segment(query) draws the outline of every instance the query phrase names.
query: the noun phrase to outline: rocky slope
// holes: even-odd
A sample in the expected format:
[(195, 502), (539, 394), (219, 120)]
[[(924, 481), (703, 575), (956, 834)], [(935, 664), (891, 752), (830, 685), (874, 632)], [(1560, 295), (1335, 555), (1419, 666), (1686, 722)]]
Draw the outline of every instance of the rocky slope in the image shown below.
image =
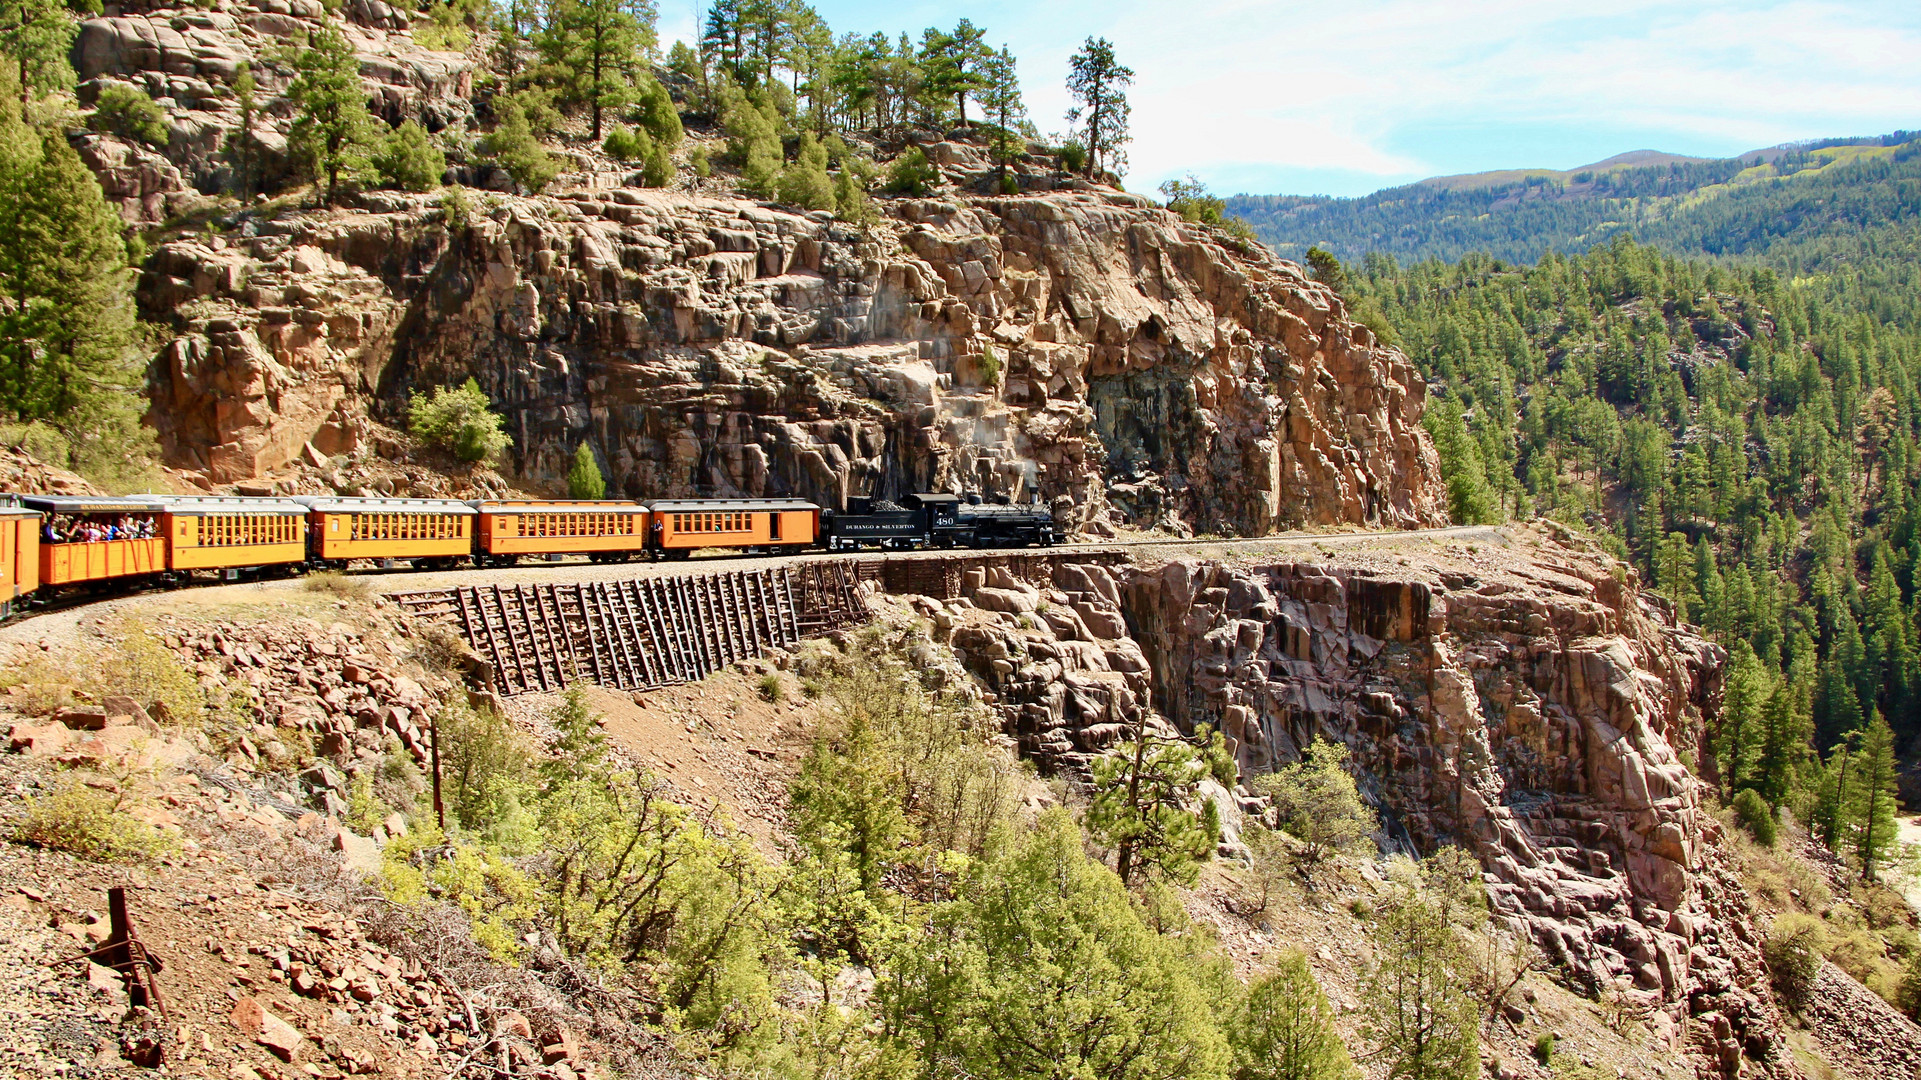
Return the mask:
[(1496, 913), (1529, 935), (1573, 982), (1643, 1015), (1659, 1052), (1690, 1057), (1702, 1075), (1740, 1076), (1744, 1062), (1791, 1071), (1762, 968), (1759, 929), (1708, 806), (1711, 791), (1693, 774), (1705, 714), (1716, 708), (1725, 652), (1675, 624), (1665, 605), (1622, 580), (1625, 567), (1554, 532), (1517, 530), (1509, 549), (1476, 545), (1293, 559), (1179, 560), (1152, 567), (1061, 566), (1037, 584), (992, 570), (934, 614), (936, 624), (994, 691), (1007, 728), (1026, 752), (1056, 765), (1077, 765), (1158, 712), (1186, 731), (1203, 722), (1224, 731), (1247, 776), (1275, 768), (1316, 736), (1346, 743), (1365, 792), (1384, 812), (1383, 844), (1425, 853), (1444, 843), (1465, 846), (1483, 860)]
[[(978, 197), (989, 167), (977, 146), (920, 135), (944, 180), (933, 199), (881, 199), (882, 220), (869, 228), (726, 196), (627, 188), (628, 174), (595, 170), (594, 154), (569, 152), (570, 171), (539, 198), (470, 192), (453, 208), (441, 197), (370, 193), (349, 209), (317, 210), (282, 201), (242, 208), (218, 194), (233, 179), (219, 147), (241, 121), (231, 85), (243, 61), (261, 82), (256, 135), (279, 171), (292, 112), (276, 50), (318, 26), (323, 9), (311, 0), (216, 0), (211, 9), (122, 9), (84, 23), (74, 52), (86, 102), (117, 81), (140, 85), (167, 111), (170, 142), (157, 150), (106, 133), (77, 136), (82, 152), (131, 221), (155, 223), (189, 211), (208, 228), (160, 230), (141, 279), (140, 303), (174, 334), (152, 362), (152, 416), (169, 463), (204, 485), (317, 486), (324, 462), (399, 456), (389, 432), (411, 391), (475, 377), (510, 420), (513, 478), (531, 489), (556, 486), (581, 441), (597, 449), (614, 492), (633, 496), (794, 494), (837, 506), (848, 496), (938, 489), (1053, 502), (1077, 529), (1120, 523), (1245, 534), (1301, 525), (1423, 526), (1445, 520), (1436, 456), (1419, 422), (1425, 387), (1406, 358), (1348, 319), (1340, 298), (1292, 265), (1118, 190), (1062, 180), (1030, 161), (1016, 167), (1025, 195)], [(342, 13), (375, 113), (471, 139), (473, 70), (466, 58), (418, 48), (405, 15), (376, 0), (353, 0)], [(465, 166), (449, 175), (500, 189), (505, 175)]]

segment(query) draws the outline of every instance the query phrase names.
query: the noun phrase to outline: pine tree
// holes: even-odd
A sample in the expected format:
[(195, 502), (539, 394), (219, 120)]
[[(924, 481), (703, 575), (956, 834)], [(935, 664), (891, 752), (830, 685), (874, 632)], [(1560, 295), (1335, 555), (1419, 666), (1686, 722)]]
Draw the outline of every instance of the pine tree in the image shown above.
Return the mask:
[(653, 53), (656, 46), (655, 26), (651, 5), (643, 7), (620, 0), (554, 0), (540, 42), (546, 76), (560, 88), (563, 102), (588, 106), (591, 118), (591, 138), (597, 142), (603, 138), (603, 113), (609, 109), (617, 109), (634, 100), (642, 55)]
[(1767, 734), (1766, 708), (1774, 692), (1773, 680), (1746, 642), (1736, 642), (1720, 715), (1715, 726), (1713, 748), (1726, 792), (1730, 795), (1756, 782), (1754, 774)]
[(987, 81), (982, 68), (994, 52), (983, 43), (984, 31), (963, 17), (951, 33), (929, 27), (925, 32), (919, 58), (925, 75), (923, 91), (938, 98), (950, 98), (955, 100), (960, 126), (967, 126), (966, 103), (968, 96), (982, 89)]
[(1068, 113), (1069, 122), (1082, 124), (1080, 130), (1087, 152), (1086, 175), (1092, 179), (1104, 171), (1123, 173), (1126, 169), (1125, 145), (1130, 141), (1129, 124), (1131, 110), (1124, 88), (1132, 83), (1135, 72), (1118, 62), (1111, 42), (1106, 39), (1089, 37), (1071, 58), (1067, 87), (1070, 94), (1079, 104)]
[(606, 492), (606, 484), (594, 452), (588, 443), (584, 441), (577, 446), (568, 478), (570, 497), (575, 499), (596, 500), (603, 498)]
[(257, 84), (249, 63), (241, 62), (238, 67), (233, 86), (239, 108), (239, 123), (226, 140), (224, 151), (233, 173), (233, 188), (243, 203), (252, 196), (259, 178), (261, 150), (254, 128), (257, 118)]
[(1838, 853), (1843, 850), (1843, 840), (1852, 831), (1854, 807), (1851, 798), (1854, 787), (1856, 747), (1860, 731), (1849, 733), (1831, 748), (1827, 759), (1822, 766), (1810, 815), (1810, 828), (1830, 850)]
[(1271, 798), (1280, 827), (1305, 843), (1302, 860), (1310, 865), (1358, 847), (1379, 826), (1377, 817), (1361, 798), (1354, 780), (1346, 770), (1347, 746), (1318, 737), (1305, 750), (1301, 759), (1254, 781), (1255, 789)]
[(297, 111), (288, 138), (290, 149), (313, 177), (325, 180), (324, 196), (329, 203), (337, 194), (342, 176), (356, 180), (378, 138), (360, 77), (360, 62), (344, 35), (328, 20), (313, 32), (306, 47), (295, 55), (292, 64), (297, 74), (286, 95)]
[(1224, 989), (1206, 963), (1190, 953), (1187, 934), (1159, 932), (1112, 871), (1085, 856), (1082, 836), (1067, 811), (1054, 808), (1012, 837), (961, 882), (956, 900), (936, 906), (924, 931), (910, 936), (892, 977), (882, 983), (884, 1023), (913, 1049), (917, 1075), (1148, 1080), (1173, 1077), (1221, 1080), (1232, 1058), (1213, 1011)]
[(1363, 981), (1362, 994), (1366, 1031), (1388, 1063), (1388, 1075), (1399, 1080), (1478, 1080), (1480, 1073), (1479, 1040), (1480, 1010), (1468, 989), (1467, 962), (1451, 911), (1456, 906), (1451, 890), (1432, 888), (1424, 882), (1398, 882), (1370, 929), (1376, 956)]
[(516, 95), (495, 99), (496, 127), (483, 142), (483, 149), (500, 164), (520, 187), (531, 193), (539, 193), (559, 173), (559, 164), (535, 137), (522, 103)]
[(410, 119), (386, 135), (371, 161), (382, 182), (402, 190), (424, 192), (439, 186), (446, 169), (445, 156), (418, 121)]
[(0, 103), (0, 292), (8, 301), (0, 316), (0, 409), (15, 419), (69, 422), (82, 406), (97, 399), (123, 399), (135, 383), (128, 362), (134, 323), (127, 255), (120, 216), (107, 204), (98, 183), (58, 128), (37, 132), (22, 121), (17, 103), (7, 94)]
[(1316, 981), (1302, 952), (1291, 951), (1283, 953), (1272, 972), (1249, 985), (1225, 1024), (1234, 1058), (1232, 1080), (1359, 1080), (1360, 1074), (1341, 1040), (1333, 1008)]
[(26, 104), (35, 92), (42, 95), (71, 88), (74, 84), (75, 74), (68, 60), (68, 51), (74, 36), (74, 18), (68, 6), (58, 0), (7, 0), (0, 8), (0, 51), (11, 60), (20, 104)]
[(1026, 122), (1026, 112), (1020, 89), (1015, 59), (1010, 50), (1003, 49), (986, 53), (981, 64), (981, 85), (976, 96), (993, 127), (989, 135), (989, 149), (996, 166), (996, 186), (1006, 188), (1008, 162), (1024, 150), (1025, 140), (1018, 129)]
[(1200, 781), (1209, 776), (1209, 763), (1184, 739), (1158, 737), (1145, 731), (1144, 723), (1133, 739), (1091, 763), (1095, 792), (1086, 812), (1085, 824), (1096, 840), (1116, 850), (1116, 869), (1123, 884), (1131, 884), (1138, 872), (1148, 868), (1175, 882), (1191, 882), (1203, 862), (1210, 858), (1219, 839), (1218, 821), (1211, 818), (1212, 802), (1205, 803), (1199, 816), (1191, 809)]
[(837, 204), (835, 188), (827, 170), (827, 150), (817, 142), (811, 132), (804, 132), (801, 136), (796, 160), (783, 171), (777, 185), (777, 195), (780, 201), (809, 210), (834, 210)]
[(1876, 880), (1879, 867), (1885, 864), (1896, 847), (1897, 831), (1895, 816), (1898, 794), (1899, 761), (1895, 753), (1893, 733), (1883, 718), (1876, 712), (1865, 732), (1849, 790), (1850, 818), (1856, 825), (1854, 852), (1866, 879)]

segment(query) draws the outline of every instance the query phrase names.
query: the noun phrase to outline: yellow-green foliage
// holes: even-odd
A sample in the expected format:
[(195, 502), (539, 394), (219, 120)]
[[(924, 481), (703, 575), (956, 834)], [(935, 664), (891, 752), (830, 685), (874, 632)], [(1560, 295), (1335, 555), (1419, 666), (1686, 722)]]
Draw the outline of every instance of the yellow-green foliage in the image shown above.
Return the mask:
[(152, 861), (178, 850), (177, 838), (127, 813), (131, 800), (123, 783), (118, 794), (91, 788), (75, 774), (66, 774), (56, 779), (49, 792), (24, 799), (24, 814), (14, 827), (12, 838), (17, 842), (57, 850), (97, 862)]
[(923, 862), (943, 850), (980, 855), (995, 824), (1009, 814), (1019, 772), (1016, 763), (984, 742), (993, 722), (964, 698), (928, 691), (910, 657), (928, 646), (917, 631), (886, 632), (869, 631), (846, 660), (835, 663), (824, 691), (834, 710), (792, 789), (800, 833), (807, 836), (832, 827), (844, 835), (865, 882), (872, 883), (897, 862)]
[(470, 919), (474, 937), (499, 963), (515, 962), (523, 946), (522, 929), (540, 910), (540, 892), (537, 881), (486, 847), (455, 841), (451, 843), (433, 827), (422, 827), (389, 842), (383, 852), (382, 881), (389, 898), (397, 903), (411, 904), (433, 899), (457, 905)]

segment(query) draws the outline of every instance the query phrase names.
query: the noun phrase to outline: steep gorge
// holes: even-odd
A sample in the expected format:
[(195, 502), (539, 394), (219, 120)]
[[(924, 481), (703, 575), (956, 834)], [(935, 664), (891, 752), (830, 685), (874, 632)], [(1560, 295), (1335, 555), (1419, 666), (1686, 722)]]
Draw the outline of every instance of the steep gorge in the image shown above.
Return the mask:
[(1346, 744), (1364, 794), (1383, 813), (1383, 844), (1423, 854), (1454, 843), (1481, 859), (1496, 917), (1527, 934), (1574, 984), (1640, 1013), (1663, 1060), (1687, 1054), (1702, 1075), (1741, 1076), (1745, 1062), (1793, 1075), (1780, 1015), (1762, 973), (1760, 914), (1744, 893), (1708, 788), (1691, 770), (1719, 695), (1727, 654), (1675, 621), (1664, 603), (1641, 592), (1617, 562), (1552, 526), (1510, 530), (1499, 542), (1324, 551), (1309, 558), (1243, 555), (1229, 562), (1189, 558), (1141, 566), (1060, 565), (1037, 584), (990, 570), (935, 616), (937, 626), (991, 690), (1006, 729), (1032, 757), (1069, 769), (1160, 716), (1187, 733), (1204, 723), (1223, 731), (1245, 777), (1275, 769), (1316, 737)]

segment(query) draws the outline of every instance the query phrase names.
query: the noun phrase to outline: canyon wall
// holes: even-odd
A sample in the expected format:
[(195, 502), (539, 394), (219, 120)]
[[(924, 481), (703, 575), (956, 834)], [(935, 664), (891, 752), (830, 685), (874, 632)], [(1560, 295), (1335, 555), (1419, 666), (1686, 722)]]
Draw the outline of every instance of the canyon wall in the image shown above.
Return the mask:
[(1691, 1054), (1704, 1074), (1738, 1076), (1744, 1060), (1775, 1066), (1786, 1053), (1759, 957), (1760, 934), (1712, 815), (1710, 789), (1692, 774), (1705, 712), (1717, 706), (1725, 652), (1676, 624), (1662, 601), (1641, 594), (1622, 565), (1541, 525), (1491, 545), (1428, 544), (1383, 554), (1327, 553), (1311, 562), (1243, 556), (1238, 564), (1184, 559), (1153, 567), (1059, 566), (1047, 581), (1026, 584), (997, 569), (978, 577), (962, 600), (932, 612), (937, 626), (990, 688), (1008, 733), (1044, 765), (1073, 770), (1144, 722), (1166, 721), (1187, 732), (1204, 722), (1224, 732), (1246, 776), (1274, 770), (1316, 737), (1344, 743), (1365, 796), (1382, 812), (1384, 845), (1422, 854), (1453, 843), (1481, 858), (1495, 915), (1529, 934), (1575, 983), (1646, 1009), (1660, 1051)]
[(470, 195), (465, 211), (398, 194), (363, 195), (356, 210), (235, 216), (225, 238), (178, 239), (155, 250), (142, 281), (141, 301), (176, 328), (153, 368), (154, 417), (170, 462), (216, 485), (277, 475), (299, 460), (354, 453), (379, 437), (379, 421), (400, 422), (409, 393), (474, 377), (509, 418), (514, 473), (532, 488), (555, 487), (582, 440), (599, 453), (613, 493), (635, 497), (800, 495), (836, 507), (848, 496), (945, 489), (1051, 503), (1073, 529), (1119, 522), (1251, 535), (1299, 525), (1423, 526), (1446, 520), (1437, 458), (1420, 422), (1425, 387), (1407, 359), (1346, 317), (1340, 298), (1287, 262), (1225, 246), (1222, 235), (1114, 190), (887, 201), (887, 216), (868, 229), (748, 201), (616, 188), (533, 198)]

